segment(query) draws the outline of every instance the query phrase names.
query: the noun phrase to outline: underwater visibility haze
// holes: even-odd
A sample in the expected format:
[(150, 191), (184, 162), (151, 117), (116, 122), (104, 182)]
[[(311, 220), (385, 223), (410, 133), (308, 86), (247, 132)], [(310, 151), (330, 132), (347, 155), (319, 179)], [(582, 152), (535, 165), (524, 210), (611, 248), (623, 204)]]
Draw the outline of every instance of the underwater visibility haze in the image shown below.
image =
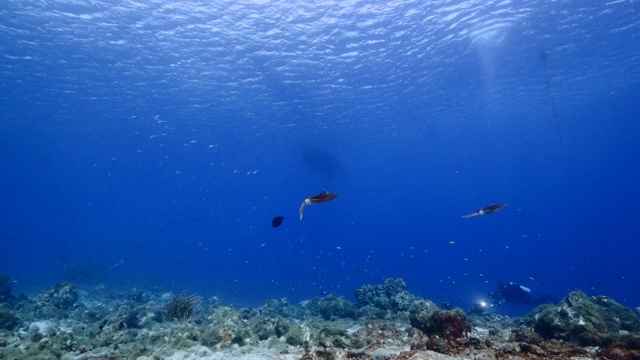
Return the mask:
[[(550, 294), (559, 299), (576, 288), (592, 295), (608, 295), (627, 307), (640, 306), (638, 259), (640, 252), (640, 8), (635, 1), (248, 1), (8, 1), (0, 4), (0, 152), (2, 200), (0, 207), (0, 272), (11, 275), (15, 292), (34, 293), (65, 279), (81, 286), (101, 283), (132, 287), (153, 287), (210, 296), (245, 304), (259, 304), (270, 298), (300, 300), (333, 293), (352, 299), (356, 287), (402, 277), (413, 294), (465, 308), (482, 301), (503, 282), (514, 281), (530, 289), (534, 297)], [(307, 206), (302, 221), (298, 213), (302, 201), (325, 192), (340, 194), (331, 201)], [(507, 204), (497, 212), (462, 218), (492, 204)]]

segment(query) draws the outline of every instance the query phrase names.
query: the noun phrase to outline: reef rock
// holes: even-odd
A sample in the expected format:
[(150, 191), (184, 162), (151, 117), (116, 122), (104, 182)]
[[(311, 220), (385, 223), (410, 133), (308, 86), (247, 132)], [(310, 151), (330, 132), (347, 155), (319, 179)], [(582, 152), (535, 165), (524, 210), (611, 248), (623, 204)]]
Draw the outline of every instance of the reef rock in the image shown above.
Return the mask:
[(337, 327), (326, 327), (320, 330), (317, 336), (317, 340), (319, 345), (325, 348), (338, 348), (342, 349), (349, 348), (356, 348), (362, 345), (362, 344), (353, 341), (353, 337), (346, 331)]
[(79, 298), (79, 295), (76, 288), (73, 284), (66, 282), (61, 282), (50, 288), (42, 295), (42, 299), (50, 301), (52, 305), (58, 308), (68, 309), (72, 307), (76, 303)]
[(355, 290), (355, 294), (358, 306), (363, 307), (374, 307), (386, 311), (396, 312), (401, 311), (407, 311), (416, 300), (415, 296), (406, 291), (406, 284), (401, 278), (395, 279), (390, 278), (385, 280), (384, 284), (380, 285), (364, 285)]
[(79, 294), (75, 286), (68, 282), (63, 281), (46, 290), (44, 293), (37, 297), (37, 302), (39, 307), (38, 311), (42, 313), (46, 313), (52, 316), (56, 315), (58, 317), (63, 316), (73, 307), (77, 304), (79, 298)]
[(333, 294), (329, 294), (324, 298), (317, 298), (301, 303), (300, 305), (311, 314), (319, 316), (326, 320), (333, 320), (343, 318), (357, 319), (358, 314), (358, 310), (355, 305), (341, 296), (337, 296)]
[(640, 318), (630, 309), (623, 307), (610, 298), (605, 296), (590, 297), (579, 291), (569, 293), (558, 305), (544, 305), (536, 309), (528, 315), (530, 325), (534, 327), (535, 331), (547, 339), (555, 339), (576, 342), (584, 346), (608, 346), (614, 343), (636, 343), (637, 339), (629, 333), (640, 331)]
[(432, 301), (424, 299), (419, 299), (412, 304), (409, 309), (409, 320), (412, 326), (416, 328), (421, 329), (425, 327), (424, 325), (430, 322), (431, 315), (435, 312), (438, 308)]
[(415, 332), (411, 348), (415, 350), (429, 350), (441, 353), (449, 353), (458, 348), (467, 342), (466, 336), (473, 330), (470, 322), (465, 314), (462, 310), (457, 308), (453, 310), (439, 310), (433, 302), (423, 299), (419, 299), (409, 308), (409, 321)]
[(287, 321), (279, 315), (274, 317), (256, 317), (253, 321), (251, 327), (252, 332), (257, 335), (259, 340), (265, 340), (273, 336), (278, 337), (284, 336), (289, 330), (289, 325)]
[(2, 273), (1, 275), (0, 273), (0, 303), (10, 301), (12, 298), (12, 288), (11, 281), (10, 277), (6, 274)]
[(7, 308), (0, 306), (0, 330), (13, 330), (20, 324), (20, 320), (18, 318), (14, 313), (14, 312)]
[(462, 309), (455, 309), (453, 310), (443, 311), (439, 310), (435, 311), (424, 321), (418, 321), (414, 318), (410, 318), (412, 326), (418, 328), (428, 334), (434, 334), (445, 339), (456, 339), (461, 338), (471, 331), (471, 325)]

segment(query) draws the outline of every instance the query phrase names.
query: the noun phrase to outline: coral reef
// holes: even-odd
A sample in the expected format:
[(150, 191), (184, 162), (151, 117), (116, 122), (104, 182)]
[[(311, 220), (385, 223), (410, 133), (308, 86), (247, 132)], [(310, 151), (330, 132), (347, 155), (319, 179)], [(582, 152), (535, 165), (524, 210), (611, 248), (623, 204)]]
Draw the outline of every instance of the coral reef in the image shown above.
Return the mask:
[(255, 317), (252, 321), (250, 327), (251, 331), (256, 335), (259, 340), (264, 340), (268, 339), (273, 336), (280, 337), (284, 335), (289, 331), (290, 325), (285, 319), (280, 316), (273, 317)]
[(180, 321), (185, 321), (189, 319), (194, 314), (197, 309), (198, 305), (204, 300), (201, 296), (193, 295), (179, 294), (173, 298), (165, 305), (164, 309), (165, 313), (168, 318)]
[(20, 324), (20, 320), (18, 318), (10, 308), (4, 306), (0, 306), (0, 330), (13, 330)]
[(448, 340), (455, 340), (463, 337), (471, 331), (471, 326), (464, 312), (460, 309), (456, 309), (449, 311), (435, 310), (424, 322), (420, 322), (411, 317), (411, 325), (423, 331), (428, 334), (434, 334)]
[[(640, 321), (637, 314), (606, 297), (589, 297), (579, 292), (570, 293), (558, 306), (546, 305), (538, 308), (525, 318), (511, 319), (476, 309), (468, 315), (459, 309), (442, 310), (429, 300), (417, 298), (405, 291), (403, 281), (390, 279), (383, 284), (358, 288), (357, 305), (335, 295), (308, 300), (294, 306), (285, 299), (267, 301), (260, 307), (236, 307), (222, 304), (214, 297), (200, 304), (200, 311), (191, 313), (187, 321), (177, 322), (163, 315), (171, 295), (128, 289), (120, 293), (103, 287), (81, 292), (69, 283), (59, 283), (31, 300), (20, 296), (9, 304), (0, 305), (0, 359), (74, 359), (79, 360), (102, 359), (219, 359), (226, 358), (299, 360), (334, 359), (531, 359), (640, 359)], [(189, 297), (184, 294), (180, 301), (187, 301)]]
[(559, 304), (542, 306), (534, 310), (528, 317), (528, 323), (542, 336), (547, 339), (555, 339), (576, 342), (584, 346), (609, 346), (615, 343), (640, 343), (640, 339), (636, 336), (629, 335), (633, 332), (637, 333), (640, 329), (640, 317), (630, 309), (623, 307), (610, 298), (603, 296), (589, 298), (583, 292), (575, 291), (567, 295)]
[[(416, 297), (406, 291), (406, 283), (401, 279), (393, 279), (389, 278), (381, 285), (364, 285), (355, 290), (355, 294), (357, 301), (357, 305), (362, 308), (372, 307), (386, 312), (395, 313), (402, 311), (407, 311), (411, 305), (415, 302)], [(374, 308), (370, 314), (376, 313)]]
[(12, 292), (12, 288), (11, 279), (8, 274), (0, 273), (0, 303), (7, 302), (8, 302), (13, 299)]
[(325, 320), (333, 320), (341, 318), (347, 318), (354, 319), (358, 317), (358, 310), (356, 306), (343, 297), (334, 295), (336, 294), (330, 294), (323, 298), (315, 298), (309, 301), (304, 302), (302, 305), (305, 310), (308, 310), (309, 314), (322, 317)]
[(43, 294), (39, 296), (38, 301), (41, 304), (45, 306), (63, 310), (67, 310), (73, 307), (79, 299), (79, 294), (75, 286), (71, 283), (63, 281), (46, 290)]
[(428, 300), (424, 299), (418, 299), (410, 306), (409, 311), (409, 320), (412, 325), (417, 328), (421, 328), (423, 324), (429, 323), (431, 316), (438, 308), (434, 303)]
[(14, 309), (15, 298), (12, 294), (11, 278), (6, 274), (0, 274), (0, 330), (13, 330), (20, 325), (21, 321), (16, 314), (17, 312), (15, 308)]
[(466, 335), (472, 331), (472, 327), (465, 314), (461, 309), (455, 309), (453, 310), (436, 310), (432, 312), (427, 316), (425, 311), (415, 312), (410, 312), (410, 322), (413, 327), (422, 332), (422, 334), (417, 334), (419, 339), (412, 345), (414, 349), (422, 349), (431, 350), (442, 353), (448, 353), (459, 347), (464, 346), (467, 342)]

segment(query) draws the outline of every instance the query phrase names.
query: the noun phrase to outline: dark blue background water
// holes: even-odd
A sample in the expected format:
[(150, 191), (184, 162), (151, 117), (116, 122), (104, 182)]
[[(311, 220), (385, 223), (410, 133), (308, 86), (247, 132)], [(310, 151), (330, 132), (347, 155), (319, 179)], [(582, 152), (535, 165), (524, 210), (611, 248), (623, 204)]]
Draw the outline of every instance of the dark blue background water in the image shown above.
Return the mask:
[[(640, 123), (640, 7), (632, 2), (613, 3), (562, 1), (493, 2), (417, 1), (292, 2), (288, 1), (173, 2), (32, 2), (12, 0), (0, 5), (0, 111), (0, 184), (3, 195), (0, 210), (0, 270), (15, 278), (17, 291), (35, 291), (65, 278), (84, 285), (98, 282), (191, 291), (232, 301), (259, 303), (270, 297), (299, 301), (329, 291), (352, 298), (355, 288), (391, 277), (403, 277), (412, 293), (466, 307), (486, 297), (502, 281), (515, 281), (531, 288), (534, 296), (549, 292), (560, 298), (575, 287), (593, 295), (607, 294), (628, 307), (640, 305), (638, 262), (640, 231)], [(325, 189), (340, 194), (334, 202), (307, 207), (303, 222), (296, 218), (301, 201)], [(508, 203), (507, 209), (489, 216), (466, 219), (459, 217), (495, 202)], [(275, 230), (270, 223), (273, 216), (285, 216), (284, 224)]]

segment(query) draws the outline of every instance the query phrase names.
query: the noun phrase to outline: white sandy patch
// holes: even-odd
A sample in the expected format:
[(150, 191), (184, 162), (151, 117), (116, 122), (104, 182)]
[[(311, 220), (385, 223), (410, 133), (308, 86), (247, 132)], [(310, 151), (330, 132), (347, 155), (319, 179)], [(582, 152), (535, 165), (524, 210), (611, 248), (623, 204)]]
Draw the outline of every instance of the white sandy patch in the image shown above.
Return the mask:
[[(303, 349), (298, 349), (282, 355), (278, 350), (270, 349), (265, 346), (256, 346), (228, 349), (221, 351), (214, 351), (207, 347), (203, 346), (195, 346), (185, 350), (181, 350), (176, 352), (169, 356), (161, 356), (166, 360), (224, 360), (228, 359), (237, 360), (295, 360), (300, 358), (303, 354)], [(151, 360), (152, 357), (142, 356), (135, 360)]]
[(51, 321), (35, 321), (30, 324), (28, 328), (29, 332), (37, 332), (41, 334), (45, 335), (51, 330), (49, 329), (55, 328), (55, 324)]

